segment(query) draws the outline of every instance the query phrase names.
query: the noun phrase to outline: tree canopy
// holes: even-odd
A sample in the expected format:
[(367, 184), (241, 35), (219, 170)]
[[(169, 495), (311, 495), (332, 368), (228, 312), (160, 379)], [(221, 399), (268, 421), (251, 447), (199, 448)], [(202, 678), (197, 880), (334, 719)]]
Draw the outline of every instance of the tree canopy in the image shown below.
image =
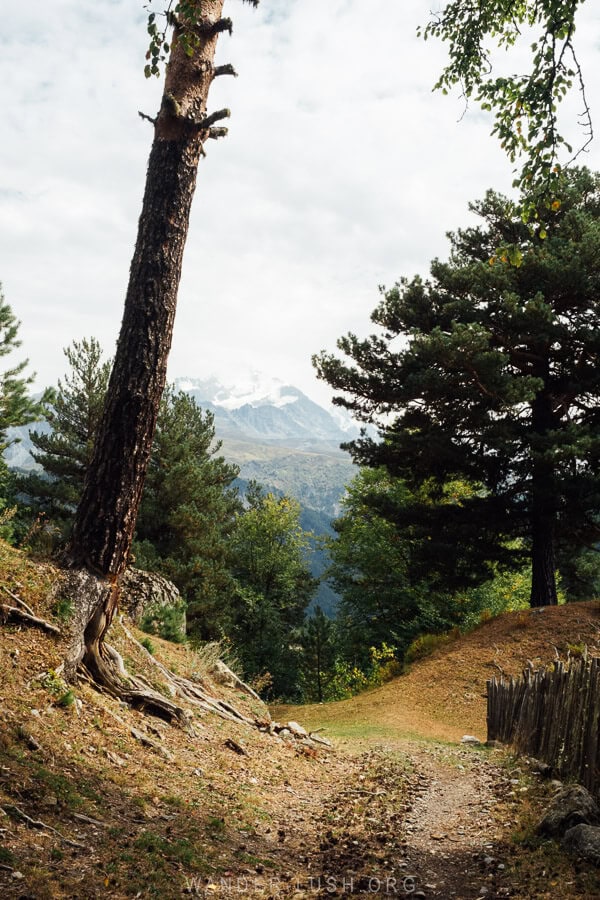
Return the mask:
[(43, 415), (51, 430), (29, 432), (34, 449), (32, 455), (45, 474), (31, 473), (19, 479), (19, 490), (64, 528), (69, 527), (83, 487), (86, 469), (89, 464), (104, 402), (110, 369), (110, 361), (102, 362), (102, 348), (94, 337), (74, 342), (63, 351), (70, 369), (52, 392)]
[(221, 637), (229, 618), (228, 601), (233, 588), (233, 581), (229, 572), (229, 539), (241, 506), (237, 490), (233, 485), (239, 470), (220, 455), (221, 444), (215, 440), (214, 418), (211, 412), (201, 410), (191, 396), (168, 387), (163, 396), (138, 519), (133, 547), (137, 565), (158, 571), (174, 582), (186, 600), (188, 607), (188, 630), (197, 637), (210, 640)]
[[(531, 605), (556, 603), (556, 548), (593, 546), (599, 539), (600, 463), (600, 177), (582, 168), (562, 177), (560, 203), (556, 203), (546, 236), (532, 235), (507, 199), (489, 191), (484, 200), (471, 206), (482, 224), (450, 234), (452, 251), (448, 262), (433, 261), (430, 280), (403, 279), (386, 293), (371, 318), (383, 331), (362, 341), (351, 333), (337, 342), (350, 363), (323, 352), (315, 361), (319, 376), (344, 393), (334, 399), (367, 422), (380, 423), (381, 442), (366, 436), (348, 445), (357, 464), (385, 467), (393, 478), (401, 478), (413, 493), (413, 502), (400, 504), (387, 494), (377, 502), (382, 515), (399, 525), (409, 523), (423, 537), (429, 536), (429, 558), (453, 580), (489, 577), (494, 563), (519, 565), (525, 551), (532, 564)], [(505, 243), (518, 246), (520, 266), (494, 251)], [(470, 489), (457, 497), (448, 496), (448, 485), (457, 480)]]

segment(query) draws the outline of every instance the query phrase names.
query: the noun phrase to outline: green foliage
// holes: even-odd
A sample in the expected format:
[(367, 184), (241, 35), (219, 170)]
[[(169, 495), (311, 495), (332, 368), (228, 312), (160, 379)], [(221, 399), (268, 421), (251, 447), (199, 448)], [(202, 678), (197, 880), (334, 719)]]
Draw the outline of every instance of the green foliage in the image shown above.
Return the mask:
[(187, 603), (189, 630), (200, 640), (215, 640), (223, 635), (228, 619), (227, 599), (232, 589), (228, 558), (228, 544), (240, 503), (237, 492), (232, 484), (238, 473), (237, 467), (228, 463), (219, 455), (220, 443), (215, 441), (214, 421), (211, 413), (202, 411), (188, 394), (167, 388), (162, 400), (142, 501), (138, 517), (133, 550), (137, 566), (159, 572), (176, 585)]
[[(41, 418), (44, 413), (44, 402), (46, 395), (38, 402), (29, 397), (28, 389), (34, 380), (34, 374), (26, 377), (22, 374), (29, 363), (27, 359), (0, 373), (0, 454), (16, 439), (9, 439), (6, 434), (9, 428), (28, 424)], [(22, 344), (17, 337), (20, 324), (6, 301), (0, 285), (0, 357), (8, 356)]]
[(317, 605), (312, 614), (305, 622), (299, 636), (299, 644), (301, 648), (300, 681), (303, 699), (307, 701), (322, 702), (328, 694), (328, 687), (331, 679), (336, 658), (336, 639), (334, 623), (324, 615), (322, 608)]
[(346, 699), (366, 690), (378, 687), (402, 673), (403, 668), (397, 657), (397, 648), (384, 643), (379, 647), (372, 646), (367, 649), (367, 662), (361, 666), (354, 664), (340, 656), (336, 658), (329, 672), (323, 693), (323, 699), (327, 701)]
[[(223, 601), (232, 585), (227, 566), (227, 539), (239, 507), (237, 493), (231, 486), (239, 471), (218, 455), (220, 445), (215, 442), (213, 416), (200, 410), (190, 396), (167, 387), (161, 403), (145, 488), (138, 518), (134, 552), (137, 566), (157, 571), (174, 582), (188, 603), (190, 623), (202, 637), (220, 637), (227, 614)], [(36, 460), (45, 471), (19, 479), (19, 491), (27, 495), (40, 513), (49, 516), (25, 536), (28, 544), (39, 543), (42, 537), (55, 543), (50, 528), (57, 523), (59, 539), (69, 532), (101, 418), (111, 365), (102, 361), (102, 351), (96, 339), (76, 341), (64, 351), (71, 368), (54, 392), (46, 416), (52, 433), (32, 433)], [(172, 608), (148, 613), (146, 627), (169, 640), (181, 640), (182, 609)]]
[(531, 589), (531, 572), (526, 568), (514, 571), (497, 572), (493, 578), (479, 586), (464, 592), (459, 592), (454, 599), (459, 612), (459, 623), (462, 631), (467, 631), (475, 627), (481, 622), (497, 616), (504, 612), (511, 612), (528, 608)]
[[(148, 633), (156, 635), (166, 640), (176, 643), (182, 643), (185, 639), (186, 604), (183, 599), (179, 602), (166, 605), (150, 605), (144, 612), (139, 625), (140, 629)], [(146, 646), (145, 641), (151, 642), (146, 638), (141, 643)], [(150, 648), (146, 647), (151, 653)]]
[(72, 599), (69, 597), (58, 597), (53, 607), (53, 614), (56, 618), (65, 623), (71, 620), (74, 612), (74, 605)]
[[(147, 22), (147, 30), (149, 37), (149, 44), (146, 53), (146, 63), (144, 67), (144, 73), (146, 78), (160, 75), (160, 66), (167, 60), (171, 50), (172, 41), (169, 40), (168, 33), (170, 27), (176, 27), (176, 37), (172, 40), (177, 40), (186, 54), (191, 57), (199, 47), (201, 38), (201, 33), (200, 29), (203, 23), (203, 6), (195, 0), (180, 0), (176, 2), (170, 1), (165, 10), (158, 14), (158, 22), (156, 12), (149, 12)], [(255, 7), (259, 5), (259, 0), (244, 0)], [(147, 9), (153, 1), (149, 0)]]
[(91, 459), (95, 435), (100, 421), (110, 370), (110, 361), (102, 362), (102, 349), (94, 337), (73, 343), (63, 350), (70, 367), (64, 380), (60, 380), (45, 409), (45, 417), (51, 429), (50, 433), (32, 430), (30, 437), (35, 448), (33, 457), (43, 470), (43, 474), (32, 473), (19, 479), (19, 491), (27, 496), (36, 511), (43, 511), (58, 525), (63, 536), (69, 531), (72, 517), (82, 491), (86, 468)]
[[(523, 155), (524, 163), (513, 184), (523, 192), (522, 214), (524, 220), (540, 222), (538, 235), (543, 238), (543, 222), (562, 192), (560, 155), (563, 147), (570, 156), (573, 151), (560, 132), (558, 125), (558, 106), (576, 82), (585, 109), (579, 121), (584, 130), (586, 146), (592, 136), (591, 120), (585, 93), (585, 86), (574, 46), (575, 22), (580, 0), (524, 0), (518, 3), (507, 3), (502, 0), (484, 0), (475, 6), (462, 0), (452, 0), (421, 32), (425, 38), (433, 36), (446, 42), (450, 60), (434, 88), (446, 93), (458, 85), (467, 103), (471, 97), (486, 111), (494, 114), (493, 135), (497, 136), (511, 163)], [(522, 74), (499, 75), (490, 46), (508, 49), (528, 41), (532, 28), (540, 31), (528, 50), (529, 70)]]
[(139, 643), (152, 655), (154, 654), (155, 648), (152, 642), (149, 637), (144, 637)]
[(232, 599), (232, 624), (228, 632), (234, 644), (246, 677), (251, 679), (268, 671), (272, 678), (272, 691), (275, 696), (289, 696), (297, 688), (299, 653), (298, 633), (303, 621), (305, 609), (316, 589), (316, 583), (310, 574), (308, 555), (310, 551), (310, 535), (301, 529), (299, 503), (288, 497), (276, 497), (270, 493), (265, 494), (258, 484), (251, 483), (246, 496), (247, 507), (237, 518), (231, 541), (231, 564), (236, 584)]
[[(413, 584), (434, 579), (433, 586), (451, 593), (488, 581), (502, 568), (521, 568), (528, 554), (532, 564), (532, 606), (556, 602), (556, 588), (547, 563), (557, 548), (573, 554), (597, 541), (600, 486), (597, 461), (600, 457), (600, 370), (595, 363), (600, 347), (600, 315), (597, 300), (600, 277), (600, 178), (582, 168), (561, 180), (562, 203), (554, 212), (544, 240), (530, 234), (509, 201), (491, 192), (472, 208), (483, 224), (451, 235), (452, 252), (448, 262), (433, 261), (430, 281), (403, 279), (384, 296), (372, 317), (383, 333), (361, 341), (352, 333), (337, 343), (354, 366), (323, 352), (315, 361), (320, 376), (346, 394), (335, 399), (365, 421), (376, 423), (386, 417), (380, 442), (365, 436), (348, 446), (356, 463), (384, 469), (408, 488), (408, 496), (378, 495), (371, 504), (386, 522), (392, 523), (400, 541), (411, 540), (410, 576)], [(516, 267), (494, 255), (501, 244), (520, 246), (523, 265)], [(448, 484), (460, 483), (466, 493), (459, 497), (448, 496)]]
[[(9, 438), (8, 429), (26, 425), (43, 417), (45, 401), (49, 398), (47, 392), (38, 402), (29, 396), (29, 389), (34, 380), (34, 375), (24, 376), (24, 371), (28, 364), (27, 359), (0, 373), (0, 536), (6, 540), (13, 540), (20, 533), (21, 515), (16, 503), (17, 489), (15, 476), (9, 470), (1, 454), (18, 438)], [(0, 284), (0, 358), (9, 355), (22, 344), (17, 336), (20, 324), (7, 303)]]
[[(338, 632), (344, 656), (363, 669), (370, 665), (369, 646), (392, 641), (400, 658), (413, 639), (424, 630), (443, 631), (457, 623), (457, 612), (444, 579), (437, 578), (431, 559), (432, 542), (429, 536), (421, 538), (411, 526), (401, 529), (382, 513), (382, 504), (398, 509), (415, 504), (415, 498), (401, 479), (393, 478), (383, 466), (375, 469), (363, 469), (350, 484), (342, 503), (343, 515), (333, 523), (338, 537), (328, 542), (331, 564), (328, 575), (341, 598), (337, 619)], [(461, 497), (470, 496), (471, 490), (455, 481), (445, 486), (445, 502), (460, 502)], [(430, 562), (421, 564), (427, 556)], [(420, 495), (426, 497), (426, 489)]]

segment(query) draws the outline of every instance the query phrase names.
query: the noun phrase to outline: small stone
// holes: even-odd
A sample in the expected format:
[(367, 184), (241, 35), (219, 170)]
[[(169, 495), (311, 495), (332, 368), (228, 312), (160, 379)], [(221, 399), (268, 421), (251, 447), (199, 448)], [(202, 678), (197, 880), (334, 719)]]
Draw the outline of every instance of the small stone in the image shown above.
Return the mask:
[(31, 709), (31, 715), (37, 718), (41, 718), (41, 714), (40, 710), (36, 709)]
[(287, 727), (292, 734), (297, 737), (308, 737), (308, 732), (298, 723), (294, 721), (290, 721), (287, 723)]
[(478, 745), (482, 744), (480, 740), (474, 736), (470, 735), (464, 735), (461, 740), (461, 743), (465, 744)]
[(24, 879), (25, 876), (19, 871), (16, 870), (11, 873), (11, 877), (16, 880), (20, 880)]

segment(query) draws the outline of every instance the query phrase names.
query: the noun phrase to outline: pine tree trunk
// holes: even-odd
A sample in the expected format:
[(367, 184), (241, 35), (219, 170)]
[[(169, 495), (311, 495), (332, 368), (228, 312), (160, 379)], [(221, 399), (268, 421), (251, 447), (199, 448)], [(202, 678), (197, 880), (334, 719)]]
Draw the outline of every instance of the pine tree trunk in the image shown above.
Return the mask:
[(534, 435), (531, 498), (532, 580), (530, 600), (530, 607), (541, 607), (557, 604), (555, 545), (556, 503), (554, 488), (554, 468), (551, 461), (543, 456), (544, 435), (555, 425), (550, 400), (546, 392), (541, 392), (534, 400), (532, 412), (532, 424)]
[(202, 6), (204, 27), (198, 30), (199, 42), (192, 57), (185, 54), (179, 39), (181, 31), (175, 28), (162, 105), (154, 124), (155, 134), (149, 160), (144, 197), (120, 333), (103, 416), (76, 517), (68, 554), (69, 566), (86, 569), (106, 582), (103, 600), (88, 610), (82, 623), (85, 635), (74, 655), (85, 653), (90, 668), (101, 666), (101, 642), (117, 607), (119, 580), (127, 564), (166, 375), (184, 252), (199, 160), (207, 137), (218, 136), (205, 119), (208, 90), (215, 74), (213, 61), (219, 32), (229, 27), (220, 19), (224, 0), (204, 0)]
[(553, 516), (541, 510), (534, 511), (532, 521), (532, 580), (530, 602), (530, 607), (540, 607), (558, 604), (555, 573), (556, 567), (554, 544), (554, 527)]

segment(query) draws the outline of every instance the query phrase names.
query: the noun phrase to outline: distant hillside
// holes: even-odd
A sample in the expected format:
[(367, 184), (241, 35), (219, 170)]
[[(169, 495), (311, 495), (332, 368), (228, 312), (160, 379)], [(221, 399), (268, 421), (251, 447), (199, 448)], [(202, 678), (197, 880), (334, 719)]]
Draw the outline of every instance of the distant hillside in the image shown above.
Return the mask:
[[(318, 535), (331, 534), (331, 521), (340, 514), (340, 502), (346, 488), (356, 471), (348, 454), (340, 449), (340, 444), (358, 436), (360, 428), (345, 411), (321, 407), (296, 387), (254, 372), (248, 378), (233, 385), (226, 385), (214, 377), (176, 379), (175, 387), (191, 394), (201, 408), (213, 412), (217, 439), (222, 442), (223, 456), (240, 467), (240, 488), (253, 479), (276, 493), (290, 495), (299, 501), (303, 510), (303, 527)], [(45, 421), (25, 428), (13, 429), (8, 435), (19, 439), (4, 452), (9, 467), (25, 471), (36, 466), (31, 454), (30, 430), (47, 432), (50, 428)], [(323, 584), (315, 601), (329, 614), (333, 615), (338, 598), (328, 585)], [(322, 547), (318, 547), (314, 559), (313, 575), (321, 576), (327, 566), (327, 559)]]

